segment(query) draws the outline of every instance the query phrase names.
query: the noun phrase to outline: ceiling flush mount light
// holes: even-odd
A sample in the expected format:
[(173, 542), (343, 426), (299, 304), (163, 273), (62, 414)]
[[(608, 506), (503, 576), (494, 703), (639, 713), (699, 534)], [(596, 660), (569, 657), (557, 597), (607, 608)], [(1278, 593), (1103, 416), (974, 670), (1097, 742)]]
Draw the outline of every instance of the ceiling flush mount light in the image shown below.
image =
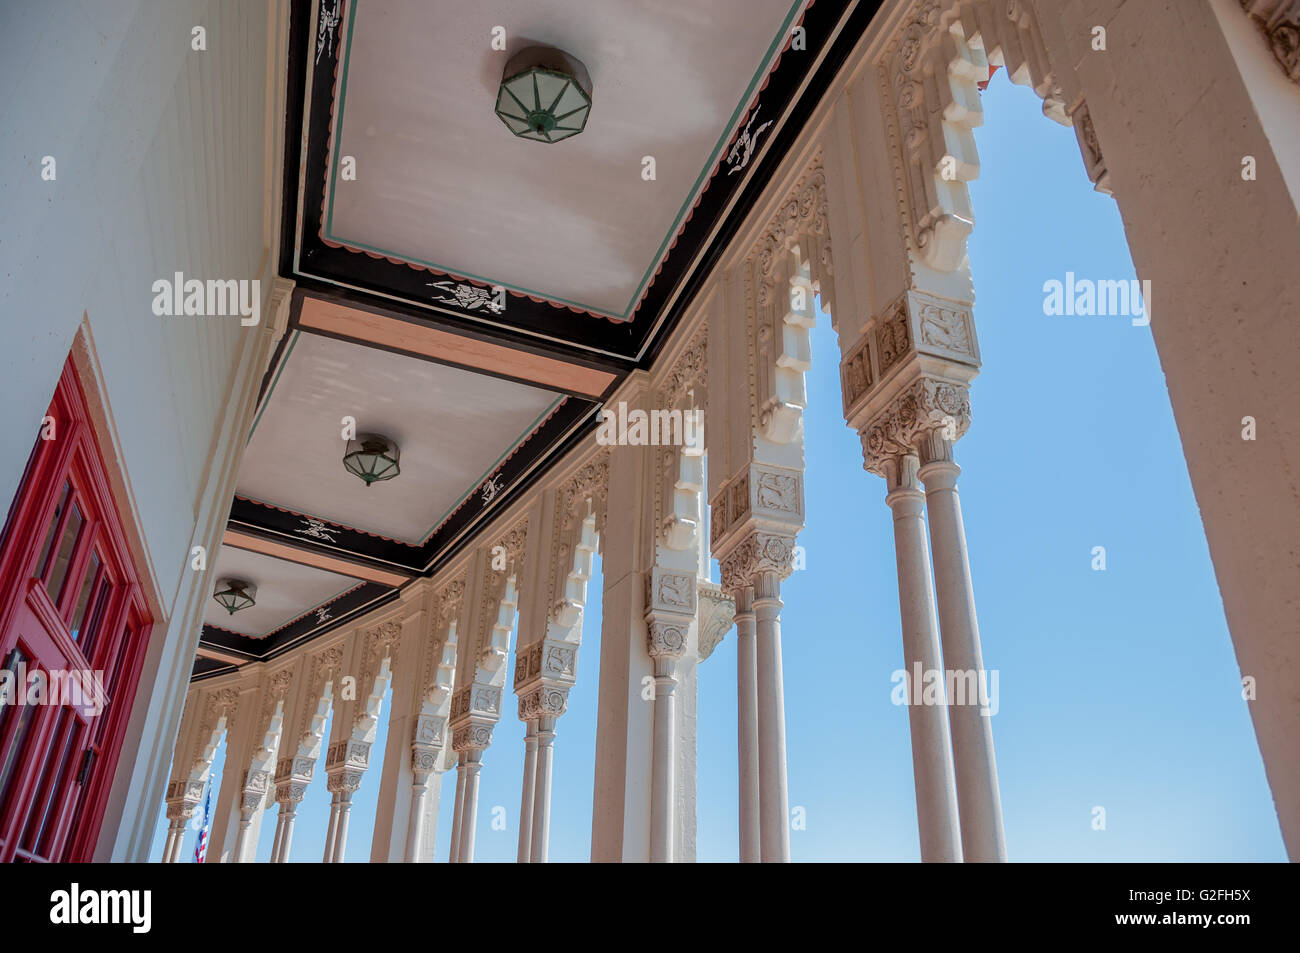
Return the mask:
[(496, 102), (495, 112), (515, 136), (550, 143), (576, 135), (585, 128), (591, 105), (591, 80), (584, 65), (564, 52), (554, 48), (534, 46), (523, 49), (510, 58), (506, 66)]
[(346, 469), (364, 481), (368, 487), (372, 483), (391, 479), (399, 474), (399, 450), (396, 444), (388, 438), (378, 434), (360, 434), (355, 439), (349, 440), (343, 462)]
[(217, 590), (214, 594), (214, 599), (232, 615), (237, 611), (255, 605), (256, 586), (246, 581), (237, 579), (224, 579), (219, 582)]

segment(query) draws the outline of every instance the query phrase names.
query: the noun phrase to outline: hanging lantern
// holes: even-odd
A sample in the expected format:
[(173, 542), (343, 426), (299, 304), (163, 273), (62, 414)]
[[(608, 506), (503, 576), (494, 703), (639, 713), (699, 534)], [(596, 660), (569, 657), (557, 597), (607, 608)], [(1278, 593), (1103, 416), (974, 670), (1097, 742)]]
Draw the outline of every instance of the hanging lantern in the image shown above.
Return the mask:
[(246, 581), (237, 579), (224, 579), (218, 583), (218, 587), (213, 598), (232, 615), (238, 611), (255, 605), (256, 586)]
[(507, 63), (496, 102), (495, 112), (515, 136), (550, 143), (571, 137), (583, 131), (590, 111), (592, 86), (588, 72), (583, 64), (562, 51), (547, 47), (528, 47), (515, 54)]
[(399, 450), (396, 444), (388, 438), (378, 434), (360, 434), (355, 439), (349, 440), (343, 462), (346, 469), (364, 481), (368, 487), (373, 483), (391, 479), (400, 473), (399, 460)]

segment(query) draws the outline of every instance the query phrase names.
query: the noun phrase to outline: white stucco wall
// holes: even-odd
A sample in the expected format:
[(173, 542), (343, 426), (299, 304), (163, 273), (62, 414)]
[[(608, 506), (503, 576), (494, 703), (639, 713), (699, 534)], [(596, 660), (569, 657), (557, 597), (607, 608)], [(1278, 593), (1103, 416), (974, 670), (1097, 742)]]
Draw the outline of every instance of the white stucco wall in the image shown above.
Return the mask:
[[(0, 401), (14, 430), (0, 457), (0, 502), (11, 499), (19, 484), (32, 442), (84, 316), (116, 445), (101, 446), (110, 466), (123, 471), (127, 499), (117, 501), (143, 542), (146, 564), (139, 567), (158, 617), (123, 755), (121, 773), (157, 774), (151, 763), (169, 754), (197, 632), (194, 593), (207, 583), (188, 569), (190, 546), (218, 532), (230, 502), (220, 477), (243, 446), (239, 418), (261, 371), (242, 366), (264, 352), (279, 174), (284, 5), (215, 0), (7, 3), (0, 12), (0, 85), (7, 93), (0, 129)], [(261, 280), (262, 327), (242, 328), (238, 317), (159, 317), (152, 314), (153, 282), (180, 272), (187, 278)], [(129, 794), (115, 789), (100, 848), (145, 800), (151, 821), (161, 789), (151, 780)], [(193, 27), (206, 29), (206, 51), (192, 50)], [(44, 156), (56, 160), (56, 180), (41, 179)]]

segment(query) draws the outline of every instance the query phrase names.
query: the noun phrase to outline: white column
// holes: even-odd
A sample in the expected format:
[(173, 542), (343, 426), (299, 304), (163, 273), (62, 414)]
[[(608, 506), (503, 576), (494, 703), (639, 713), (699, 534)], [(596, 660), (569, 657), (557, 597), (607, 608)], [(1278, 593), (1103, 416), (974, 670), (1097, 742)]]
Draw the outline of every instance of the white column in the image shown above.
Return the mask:
[(418, 863), (424, 835), (424, 819), (426, 795), (429, 789), (430, 774), (416, 770), (411, 788), (410, 812), (407, 824), (407, 835), (403, 858), (404, 863)]
[(248, 832), (252, 825), (253, 810), (241, 810), (239, 826), (231, 862), (238, 863), (245, 862), (244, 853), (248, 837)]
[(923, 510), (924, 498), (917, 480), (919, 461), (915, 455), (893, 456), (885, 465), (889, 491), (885, 499), (893, 515), (899, 598), (907, 687), (921, 857), (923, 862), (959, 862), (962, 858), (952, 754), (942, 677), (936, 686), (939, 696), (935, 704), (920, 704), (922, 685), (915, 683), (916, 671), (943, 673)]
[(161, 863), (174, 863), (183, 837), (185, 817), (171, 817), (170, 823), (161, 859)]
[(331, 798), (328, 826), (322, 863), (332, 863), (334, 855), (334, 849), (337, 832), (339, 812), (340, 796), (336, 791)]
[[(951, 446), (944, 440), (937, 454), (923, 442), (923, 464), (918, 473), (925, 486), (944, 661), (948, 669), (974, 674), (977, 686), (986, 686), (962, 515), (956, 485), (960, 469), (951, 458)], [(967, 862), (1001, 862), (1007, 860), (990, 718), (982, 699), (967, 699), (964, 704), (955, 704), (960, 699), (949, 699), (949, 705), (963, 856)]]
[(556, 717), (544, 715), (538, 718), (536, 736), (535, 794), (533, 798), (533, 814), (531, 822), (530, 862), (546, 863), (548, 859), (551, 786)]
[(655, 674), (654, 729), (652, 756), (650, 846), (650, 862), (668, 863), (673, 861), (675, 789), (676, 738), (675, 721), (675, 698), (676, 680), (673, 674), (674, 658), (665, 656), (654, 658)]
[(283, 803), (281, 802), (277, 811), (276, 825), (273, 837), (273, 842), (270, 857), (270, 863), (278, 862), (280, 847), (282, 841), (283, 831), (284, 807)]
[(759, 571), (754, 578), (754, 607), (756, 616), (757, 710), (759, 753), (759, 793), (761, 860), (765, 862), (789, 862), (790, 855), (782, 661), (779, 615), (782, 604), (779, 597), (780, 576), (774, 571)]
[(526, 723), (524, 770), (521, 791), (520, 827), (517, 858), (519, 863), (529, 863), (531, 858), (534, 804), (536, 783), (537, 747), (537, 722), (529, 719)]
[(296, 814), (296, 802), (292, 801), (281, 802), (280, 819), (283, 825), (281, 833), (278, 857), (274, 858), (275, 862), (285, 863), (289, 861), (292, 838)]
[(482, 749), (471, 749), (462, 753), (468, 760), (464, 766), (465, 792), (461, 815), (459, 843), (459, 863), (473, 863), (474, 855), (479, 779), (479, 775), (482, 765), (481, 761)]
[(466, 763), (467, 757), (465, 752), (461, 752), (458, 758), (452, 833), (448, 861), (450, 863), (460, 863), (460, 847), (463, 824), (465, 795), (467, 782), (466, 777)]
[(738, 734), (739, 811), (740, 862), (755, 863), (760, 861), (757, 680), (756, 630), (752, 587), (744, 586), (732, 593), (736, 601)]
[(338, 818), (335, 833), (332, 863), (344, 863), (350, 813), (352, 792), (346, 790), (339, 793), (338, 798)]

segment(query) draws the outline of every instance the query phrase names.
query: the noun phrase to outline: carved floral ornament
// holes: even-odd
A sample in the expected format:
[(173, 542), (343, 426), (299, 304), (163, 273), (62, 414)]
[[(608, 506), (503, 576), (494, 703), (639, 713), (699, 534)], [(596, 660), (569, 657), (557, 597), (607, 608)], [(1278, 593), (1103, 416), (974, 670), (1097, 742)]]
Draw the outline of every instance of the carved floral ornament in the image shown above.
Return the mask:
[(777, 574), (782, 580), (791, 574), (793, 566), (795, 539), (793, 535), (786, 535), (756, 530), (743, 539), (730, 553), (720, 560), (720, 571), (723, 591), (734, 593), (746, 587), (753, 586), (758, 575), (769, 572)]
[(1239, 0), (1243, 9), (1263, 32), (1266, 40), (1278, 64), (1291, 80), (1300, 83), (1300, 0)]
[(969, 391), (965, 385), (923, 377), (912, 383), (861, 431), (865, 470), (885, 476), (884, 463), (889, 456), (913, 453), (927, 449), (921, 444), (928, 435), (935, 435), (950, 445), (965, 433), (970, 423)]

